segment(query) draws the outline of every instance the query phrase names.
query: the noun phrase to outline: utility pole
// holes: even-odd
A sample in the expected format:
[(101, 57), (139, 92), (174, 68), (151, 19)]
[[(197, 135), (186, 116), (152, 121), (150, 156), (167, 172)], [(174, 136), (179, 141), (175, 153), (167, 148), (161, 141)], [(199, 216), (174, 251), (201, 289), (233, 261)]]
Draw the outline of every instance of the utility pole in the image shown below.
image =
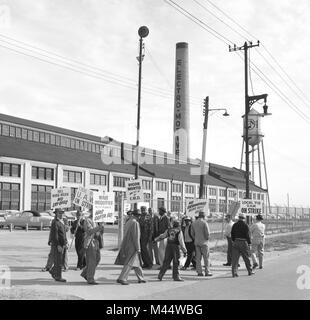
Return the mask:
[(244, 138), (245, 142), (245, 147), (246, 169), (245, 175), (246, 185), (246, 194), (245, 198), (250, 200), (249, 183), (250, 174), (249, 171), (249, 140), (248, 131), (249, 127), (248, 122), (248, 115), (250, 111), (252, 105), (260, 99), (264, 99), (265, 103), (264, 108), (263, 106), (264, 111), (264, 115), (267, 115), (267, 108), (266, 102), (267, 98), (267, 94), (260, 95), (256, 96), (249, 96), (248, 93), (248, 50), (254, 47), (257, 47), (261, 44), (258, 40), (256, 45), (251, 42), (245, 42), (242, 47), (237, 47), (235, 44), (233, 47), (229, 46), (229, 52), (239, 51), (244, 50), (244, 60), (245, 68), (244, 72), (245, 76), (245, 113), (244, 117), (245, 119), (244, 124), (245, 134)]
[(204, 115), (203, 132), (203, 136), (202, 155), (201, 165), (200, 182), (199, 195), (199, 199), (204, 199), (205, 197), (205, 176), (206, 178), (205, 169), (205, 161), (206, 149), (207, 129), (208, 125), (209, 105), (209, 97), (206, 97), (204, 101)]
[(226, 108), (222, 108), (210, 109), (209, 106), (209, 96), (207, 96), (204, 100), (204, 106), (203, 113), (204, 117), (203, 130), (203, 135), (202, 154), (201, 165), (200, 182), (199, 195), (199, 199), (205, 199), (206, 197), (205, 187), (206, 177), (205, 161), (206, 155), (206, 149), (207, 133), (208, 123), (209, 111), (214, 111), (225, 110), (225, 112), (222, 116), (229, 116), (229, 115)]

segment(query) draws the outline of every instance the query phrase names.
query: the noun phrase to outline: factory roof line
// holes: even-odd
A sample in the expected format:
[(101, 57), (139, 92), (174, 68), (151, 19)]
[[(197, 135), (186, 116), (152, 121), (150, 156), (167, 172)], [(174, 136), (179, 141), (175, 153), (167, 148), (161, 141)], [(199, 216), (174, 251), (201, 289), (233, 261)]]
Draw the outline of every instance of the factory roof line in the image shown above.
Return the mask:
[[(134, 175), (135, 173), (135, 163), (127, 164), (105, 164), (102, 160), (100, 154), (85, 151), (66, 148), (37, 142), (33, 142), (10, 137), (1, 136), (0, 143), (0, 156), (16, 158), (49, 163), (88, 168)], [(200, 159), (189, 159), (191, 164), (140, 164), (141, 175), (145, 177), (154, 177), (178, 181), (185, 181), (189, 183), (199, 183), (199, 173)], [(243, 189), (245, 188), (244, 171), (216, 164), (209, 163), (209, 170), (206, 176), (206, 183), (209, 185), (217, 185), (222, 187)], [(96, 142), (103, 142), (107, 143), (112, 142), (121, 145), (121, 142), (107, 136), (103, 139), (97, 136), (87, 134), (25, 119), (3, 114), (0, 113), (0, 120), (10, 123), (71, 136), (89, 140)], [(250, 184), (251, 190), (262, 191), (267, 191), (257, 186), (251, 180)], [(155, 150), (159, 154), (169, 154)]]
[[(78, 167), (87, 168), (130, 175), (134, 176), (135, 172), (135, 164), (105, 164), (102, 160), (100, 154), (77, 150), (34, 142), (27, 141), (10, 137), (1, 136), (0, 143), (0, 156), (15, 158), (33, 161), (42, 162)], [(140, 167), (140, 175), (149, 178), (155, 177), (161, 179), (168, 179), (172, 181), (181, 181), (191, 183), (199, 184), (199, 174), (197, 174), (198, 165), (182, 164), (142, 164)], [(243, 173), (238, 169), (221, 166), (214, 164), (210, 164), (209, 172), (206, 176), (206, 184), (209, 185), (219, 186), (225, 188), (240, 188), (244, 189), (244, 185), (241, 181)], [(251, 183), (251, 190), (261, 192), (265, 190)], [(194, 168), (196, 168), (195, 174), (191, 173)], [(226, 172), (231, 172), (232, 179)]]

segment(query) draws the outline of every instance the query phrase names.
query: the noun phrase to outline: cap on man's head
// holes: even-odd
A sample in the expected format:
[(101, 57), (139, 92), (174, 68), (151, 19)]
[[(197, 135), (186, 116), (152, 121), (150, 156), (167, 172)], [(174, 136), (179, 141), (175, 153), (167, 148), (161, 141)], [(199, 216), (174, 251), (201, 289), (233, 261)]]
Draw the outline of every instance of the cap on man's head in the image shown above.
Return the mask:
[(238, 216), (239, 219), (245, 219), (245, 214), (243, 213), (239, 213)]
[(191, 217), (186, 216), (184, 219), (186, 221), (192, 221)]
[(141, 215), (141, 211), (139, 209), (135, 209), (132, 211), (132, 215), (137, 216)]
[(166, 208), (162, 207), (161, 208), (160, 206), (159, 211), (165, 213), (167, 212)]
[(256, 216), (256, 220), (260, 220), (259, 221), (263, 220), (263, 218), (261, 214), (259, 214)]
[(175, 220), (174, 220), (172, 224), (173, 229), (174, 228), (178, 228), (180, 225), (179, 221)]

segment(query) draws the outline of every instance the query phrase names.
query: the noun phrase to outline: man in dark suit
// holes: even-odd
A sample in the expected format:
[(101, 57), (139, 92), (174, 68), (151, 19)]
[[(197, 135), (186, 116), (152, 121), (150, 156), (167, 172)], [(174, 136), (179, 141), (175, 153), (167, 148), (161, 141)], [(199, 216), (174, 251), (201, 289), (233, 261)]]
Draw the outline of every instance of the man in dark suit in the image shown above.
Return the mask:
[(82, 270), (85, 267), (86, 263), (85, 251), (83, 245), (85, 232), (83, 227), (83, 223), (84, 219), (80, 210), (77, 210), (76, 217), (77, 219), (73, 222), (70, 230), (72, 235), (74, 235), (75, 243), (75, 247), (78, 258), (77, 265), (77, 271), (78, 269)]
[(56, 217), (53, 221), (51, 226), (50, 237), (51, 245), (53, 253), (54, 259), (54, 265), (49, 271), (53, 278), (57, 281), (62, 282), (66, 282), (66, 280), (62, 278), (62, 273), (63, 257), (64, 251), (67, 245), (66, 228), (62, 218), (64, 211), (62, 210), (56, 209), (55, 213)]

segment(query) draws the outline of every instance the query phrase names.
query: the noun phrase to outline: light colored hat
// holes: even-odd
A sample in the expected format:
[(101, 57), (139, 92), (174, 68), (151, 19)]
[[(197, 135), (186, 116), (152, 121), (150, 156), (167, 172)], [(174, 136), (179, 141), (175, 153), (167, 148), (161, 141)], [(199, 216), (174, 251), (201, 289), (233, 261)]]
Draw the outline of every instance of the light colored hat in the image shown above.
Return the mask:
[(239, 219), (245, 219), (245, 214), (243, 213), (239, 213), (238, 215)]

